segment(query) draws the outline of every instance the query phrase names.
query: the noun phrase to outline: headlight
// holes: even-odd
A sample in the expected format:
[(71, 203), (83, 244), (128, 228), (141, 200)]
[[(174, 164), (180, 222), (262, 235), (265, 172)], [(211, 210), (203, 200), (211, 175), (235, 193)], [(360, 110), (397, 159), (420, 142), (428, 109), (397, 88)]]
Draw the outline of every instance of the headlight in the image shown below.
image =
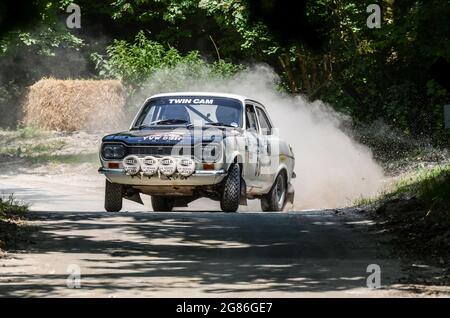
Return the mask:
[(202, 156), (201, 159), (204, 162), (215, 162), (219, 160), (221, 156), (222, 152), (222, 149), (220, 145), (216, 144), (205, 144), (207, 145), (203, 145), (201, 153)]
[(138, 157), (133, 155), (129, 155), (131, 156), (128, 156), (123, 159), (123, 166), (126, 173), (130, 175), (135, 175), (139, 173), (140, 167), (140, 162)]
[(123, 145), (119, 144), (113, 145), (115, 144), (107, 144), (103, 146), (102, 150), (102, 154), (103, 158), (108, 159), (121, 159), (125, 156), (126, 152), (125, 148)]
[(195, 170), (195, 163), (192, 159), (188, 158), (181, 158), (178, 163), (177, 166), (177, 170), (181, 176), (187, 177), (191, 175), (192, 175)]
[(146, 176), (150, 176), (154, 175), (157, 171), (158, 167), (158, 159), (152, 156), (147, 156), (143, 158), (141, 162), (141, 169), (144, 175)]
[(159, 170), (163, 175), (168, 176), (169, 176), (175, 173), (176, 169), (176, 163), (174, 158), (170, 157), (164, 157), (160, 159), (159, 166)]

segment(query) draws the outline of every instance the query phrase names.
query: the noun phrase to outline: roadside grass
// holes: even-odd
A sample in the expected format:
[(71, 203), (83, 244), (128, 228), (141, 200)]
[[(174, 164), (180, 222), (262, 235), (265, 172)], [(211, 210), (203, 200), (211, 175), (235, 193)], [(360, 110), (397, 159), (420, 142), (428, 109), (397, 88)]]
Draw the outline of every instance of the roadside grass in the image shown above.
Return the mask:
[(433, 204), (433, 205), (442, 203), (449, 204), (450, 200), (450, 164), (427, 168), (420, 168), (408, 176), (401, 179), (387, 189), (382, 190), (376, 197), (361, 197), (352, 202), (356, 206), (363, 206), (381, 204), (384, 202), (402, 197), (414, 197), (419, 198)]
[(45, 141), (34, 143), (21, 144), (17, 145), (0, 147), (0, 153), (7, 156), (14, 157), (26, 158), (51, 153), (55, 151), (60, 150), (65, 146), (65, 142), (61, 140), (55, 140), (51, 141)]
[(11, 194), (7, 197), (0, 197), (0, 257), (3, 255), (2, 250), (8, 250), (18, 248), (23, 243), (28, 241), (29, 228), (24, 221), (25, 216), (30, 206), (19, 201)]
[(72, 164), (87, 163), (95, 165), (98, 165), (99, 158), (97, 153), (85, 153), (81, 154), (66, 154), (62, 155), (48, 154), (40, 154), (30, 157), (26, 158), (27, 161), (33, 164), (45, 164), (49, 163), (54, 164)]
[(402, 194), (409, 193), (429, 202), (433, 205), (442, 205), (447, 206), (450, 202), (450, 165), (445, 165), (443, 166), (438, 166), (431, 169), (427, 169), (423, 168), (418, 170), (416, 174), (408, 178), (401, 180), (397, 185), (396, 189), (389, 195), (394, 197)]
[(43, 137), (48, 135), (48, 132), (46, 132), (37, 127), (33, 126), (27, 126), (23, 127), (18, 127), (17, 131), (16, 129), (17, 137), (19, 138), (23, 138), (21, 139), (28, 138), (32, 138)]
[(0, 130), (0, 135), (2, 138), (3, 144), (8, 144), (12, 142), (17, 141), (24, 140), (43, 139), (49, 136), (49, 132), (44, 131), (39, 128), (32, 126), (27, 126), (23, 127), (19, 126), (14, 130), (7, 129), (5, 130)]
[(353, 201), (353, 205), (358, 207), (361, 206), (369, 206), (375, 203), (377, 199), (375, 198), (371, 198), (361, 197)]
[(11, 194), (7, 197), (0, 197), (0, 219), (6, 219), (20, 217), (24, 215), (28, 210), (29, 206), (28, 205), (21, 202), (16, 199), (13, 194)]
[(49, 153), (62, 149), (66, 143), (63, 140), (52, 138), (49, 133), (32, 126), (27, 127), (23, 127), (16, 130), (4, 130), (0, 131), (0, 154), (4, 157), (28, 157), (34, 155), (34, 154)]
[(0, 130), (0, 158), (4, 160), (15, 160), (19, 159), (23, 162), (36, 165), (55, 164), (73, 164), (88, 163), (94, 165), (98, 165), (98, 154), (92, 150), (78, 153), (76, 147), (67, 144), (64, 136), (41, 130), (32, 126), (28, 127), (23, 127), (16, 130)]
[(449, 283), (450, 265), (450, 165), (446, 164), (427, 169), (422, 167), (410, 176), (397, 182), (392, 189), (375, 199), (360, 201), (366, 205), (372, 206), (373, 216), (378, 220), (378, 224), (390, 233), (394, 234), (393, 244), (398, 252), (407, 257), (418, 258), (429, 263), (447, 268), (447, 273), (443, 281)]

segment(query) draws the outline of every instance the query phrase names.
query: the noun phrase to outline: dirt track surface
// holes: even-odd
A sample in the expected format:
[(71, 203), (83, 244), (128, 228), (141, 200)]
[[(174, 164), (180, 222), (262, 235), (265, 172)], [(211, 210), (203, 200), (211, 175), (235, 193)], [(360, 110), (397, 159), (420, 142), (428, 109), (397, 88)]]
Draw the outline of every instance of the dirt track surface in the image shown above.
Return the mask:
[[(250, 212), (258, 210), (258, 204), (253, 204), (239, 213), (229, 214), (211, 211), (218, 210), (218, 204), (205, 200), (196, 202), (189, 208), (192, 212), (155, 213), (144, 207), (131, 202), (125, 205), (124, 213), (102, 213), (103, 195), (103, 178), (99, 176), (56, 175), (12, 174), (2, 178), (0, 193), (15, 193), (17, 197), (32, 203), (32, 224), (40, 227), (33, 238), (34, 243), (28, 251), (8, 254), (6, 258), (0, 260), (0, 296), (55, 297), (304, 297), (363, 297), (410, 296), (425, 295), (411, 292), (412, 286), (397, 284), (405, 275), (396, 257), (390, 253), (385, 237), (371, 228), (371, 222), (361, 215), (348, 209), (337, 213), (333, 210), (274, 213)], [(368, 264), (378, 264), (381, 268), (381, 289), (369, 289), (366, 285)], [(81, 269), (81, 289), (67, 288), (68, 268), (73, 263)], [(206, 207), (209, 211), (200, 211)]]

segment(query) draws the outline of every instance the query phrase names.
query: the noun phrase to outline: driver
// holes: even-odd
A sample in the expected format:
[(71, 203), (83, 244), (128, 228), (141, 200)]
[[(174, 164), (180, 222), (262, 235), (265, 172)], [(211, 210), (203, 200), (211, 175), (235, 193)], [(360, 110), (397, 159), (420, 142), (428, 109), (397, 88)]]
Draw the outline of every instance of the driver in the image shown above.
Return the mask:
[(239, 113), (237, 109), (230, 107), (222, 106), (218, 106), (216, 110), (216, 116), (217, 122), (225, 124), (225, 125), (238, 126), (237, 122), (239, 121), (238, 119)]
[(185, 120), (188, 124), (190, 121), (190, 117), (188, 112), (185, 106), (183, 105), (169, 105), (164, 107), (163, 106), (161, 117), (160, 119), (163, 120), (174, 119)]

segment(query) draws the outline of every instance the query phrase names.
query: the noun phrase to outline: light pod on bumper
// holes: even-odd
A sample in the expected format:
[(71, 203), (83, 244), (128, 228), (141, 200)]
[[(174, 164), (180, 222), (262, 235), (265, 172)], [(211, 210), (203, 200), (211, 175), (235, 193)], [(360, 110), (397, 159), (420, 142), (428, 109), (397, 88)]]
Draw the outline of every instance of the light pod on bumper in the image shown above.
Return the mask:
[(178, 163), (177, 166), (177, 170), (180, 175), (186, 177), (192, 175), (195, 170), (195, 163), (192, 159), (188, 158), (181, 158)]
[(166, 176), (170, 176), (174, 174), (176, 170), (176, 162), (174, 158), (170, 157), (164, 157), (160, 159), (159, 166), (159, 170), (162, 174)]
[(144, 175), (147, 176), (151, 176), (155, 174), (157, 172), (158, 168), (158, 159), (152, 156), (147, 156), (143, 158), (141, 162), (141, 169)]
[(129, 155), (123, 159), (123, 163), (124, 171), (129, 175), (136, 175), (139, 173), (140, 167), (140, 162), (138, 157), (134, 155)]

